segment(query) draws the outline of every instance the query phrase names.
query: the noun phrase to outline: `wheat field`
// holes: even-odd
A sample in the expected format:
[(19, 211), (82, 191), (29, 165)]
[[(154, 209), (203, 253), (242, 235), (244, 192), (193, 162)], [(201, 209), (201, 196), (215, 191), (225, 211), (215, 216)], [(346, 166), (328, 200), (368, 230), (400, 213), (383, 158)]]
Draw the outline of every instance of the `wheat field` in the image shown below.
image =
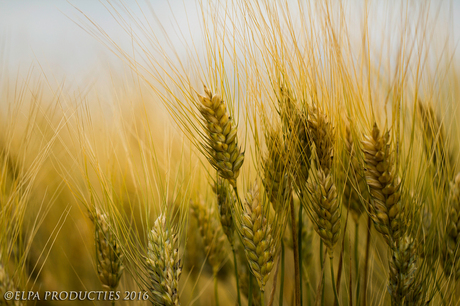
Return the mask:
[[(460, 305), (460, 109), (460, 57), (457, 49), (460, 11), (457, 1), (284, 0), (168, 1), (107, 1), (99, 2), (114, 28), (107, 27), (82, 3), (66, 3), (72, 14), (66, 20), (106, 53), (107, 64), (100, 58), (101, 71), (89, 77), (63, 74), (37, 57), (28, 70), (12, 66), (14, 55), (5, 51), (15, 39), (0, 39), (0, 171), (0, 305), (64, 305), (71, 304), (122, 305), (364, 305)], [(172, 17), (166, 21), (160, 8), (169, 7)]]

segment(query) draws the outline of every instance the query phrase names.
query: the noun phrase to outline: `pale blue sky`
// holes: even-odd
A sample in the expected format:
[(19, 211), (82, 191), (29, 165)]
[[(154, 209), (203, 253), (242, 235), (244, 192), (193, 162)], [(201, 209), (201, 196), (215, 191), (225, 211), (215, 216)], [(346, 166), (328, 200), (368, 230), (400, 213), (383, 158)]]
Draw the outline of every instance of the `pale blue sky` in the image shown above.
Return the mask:
[[(46, 71), (50, 72), (58, 78), (65, 77), (78, 80), (87, 76), (96, 74), (108, 62), (117, 63), (116, 57), (112, 55), (97, 41), (72, 21), (83, 16), (70, 4), (75, 5), (117, 39), (117, 43), (128, 49), (130, 45), (129, 37), (120, 32), (116, 22), (100, 1), (94, 0), (75, 0), (71, 1), (61, 0), (0, 0), (0, 57), (4, 57), (0, 62), (6, 63), (9, 70), (14, 71), (20, 67), (25, 71), (36, 59), (43, 66)], [(150, 0), (152, 8), (169, 31), (175, 17), (183, 29), (197, 27), (192, 33), (200, 33), (199, 26), (199, 18), (191, 18), (187, 20), (184, 10), (191, 16), (196, 15), (196, 2), (189, 0)], [(454, 21), (454, 42), (459, 42), (460, 26), (460, 1), (453, 0), (452, 5), (452, 14)], [(136, 0), (125, 0), (124, 3), (140, 15), (140, 11), (136, 7)], [(143, 6), (143, 10), (148, 16), (149, 12), (144, 0), (138, 0)]]

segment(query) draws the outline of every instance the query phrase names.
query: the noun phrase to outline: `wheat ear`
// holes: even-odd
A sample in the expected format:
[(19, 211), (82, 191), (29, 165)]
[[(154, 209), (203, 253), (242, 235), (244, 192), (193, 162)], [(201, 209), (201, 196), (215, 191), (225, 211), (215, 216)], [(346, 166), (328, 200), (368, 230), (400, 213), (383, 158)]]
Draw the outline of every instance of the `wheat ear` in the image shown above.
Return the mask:
[(364, 168), (361, 164), (358, 158), (355, 146), (353, 142), (351, 130), (348, 126), (346, 129), (344, 163), (344, 171), (342, 172), (345, 176), (343, 195), (343, 200), (345, 205), (351, 213), (354, 220), (358, 222), (359, 218), (365, 209), (364, 203), (367, 204), (368, 196), (367, 184), (363, 172)]
[(93, 220), (95, 224), (95, 232), (96, 254), (97, 270), (99, 278), (104, 287), (110, 290), (115, 290), (119, 283), (124, 268), (123, 265), (123, 255), (114, 234), (110, 231), (108, 221), (107, 215), (96, 211), (95, 216)]
[(308, 115), (308, 133), (312, 142), (311, 150), (312, 156), (312, 160), (307, 180), (305, 185), (308, 197), (308, 201), (302, 201), (303, 204), (310, 217), (316, 232), (319, 234), (326, 246), (330, 257), (333, 257), (333, 248), (339, 238), (341, 230), (341, 212), (340, 203), (337, 197), (337, 192), (333, 176), (331, 172), (333, 155), (334, 137), (333, 126), (321, 109), (315, 106), (312, 106)]
[(373, 221), (376, 229), (385, 237), (390, 247), (393, 247), (402, 236), (403, 230), (401, 221), (403, 218), (404, 212), (402, 204), (400, 200), (400, 180), (397, 174), (394, 152), (392, 145), (389, 131), (382, 133), (375, 122), (371, 135), (366, 135), (362, 143), (362, 149), (364, 153), (365, 165), (365, 176), (370, 192), (369, 214)]
[(280, 136), (280, 133), (274, 130), (267, 132), (266, 141), (268, 152), (263, 161), (263, 171), (264, 175), (263, 184), (275, 211), (279, 212), (286, 209), (292, 192), (289, 182), (288, 162), (287, 153), (288, 153)]
[(392, 305), (426, 305), (426, 303), (422, 303), (422, 288), (417, 280), (417, 251), (413, 241), (406, 236), (400, 239), (400, 243), (392, 251), (392, 255), (390, 261), (390, 267), (389, 271), (390, 273), (388, 290), (391, 296)]
[(296, 170), (295, 175), (300, 184), (307, 180), (310, 163), (311, 152), (310, 148), (311, 142), (310, 136), (308, 132), (308, 122), (306, 114), (295, 104), (296, 99), (286, 85), (281, 84), (280, 89), (280, 93), (278, 101), (279, 107), (279, 113), (281, 118), (283, 129), (283, 137), (285, 144), (286, 153), (290, 153), (288, 160), (291, 159), (295, 161), (296, 167), (292, 170)]
[(447, 224), (444, 245), (442, 255), (444, 272), (448, 277), (453, 276), (457, 281), (460, 277), (460, 207), (460, 172), (451, 184), (451, 189), (449, 199), (448, 222)]
[(216, 275), (227, 255), (225, 248), (225, 236), (223, 232), (222, 227), (218, 219), (216, 218), (214, 209), (206, 206), (201, 202), (192, 202), (191, 206), (193, 215), (194, 215), (198, 223), (200, 234), (202, 238), (206, 256), (213, 269), (213, 274)]
[(178, 284), (182, 270), (182, 266), (178, 248), (178, 237), (174, 228), (167, 224), (165, 215), (161, 214), (156, 220), (152, 229), (148, 234), (148, 245), (146, 263), (148, 272), (150, 277), (151, 285), (150, 289), (153, 295), (153, 301), (155, 305), (163, 305), (167, 306), (180, 305), (179, 299)]
[(327, 248), (329, 256), (333, 256), (333, 249), (339, 238), (341, 230), (341, 211), (334, 182), (330, 173), (326, 174), (324, 170), (313, 165), (310, 171), (309, 177), (306, 186), (309, 197), (309, 203), (303, 202), (306, 210), (310, 212), (310, 216), (315, 230), (319, 235)]
[(228, 180), (232, 186), (236, 187), (236, 180), (244, 160), (244, 155), (238, 146), (237, 131), (237, 127), (232, 121), (227, 111), (227, 105), (219, 94), (214, 94), (204, 85), (205, 96), (199, 95), (200, 103), (198, 108), (204, 119), (205, 123), (205, 130), (207, 135), (204, 147), (207, 157), (212, 166), (216, 169), (221, 177)]
[(277, 252), (276, 241), (273, 236), (272, 227), (265, 216), (266, 212), (263, 204), (260, 198), (260, 191), (256, 182), (247, 195), (243, 213), (241, 217), (241, 232), (242, 240), (248, 261), (251, 269), (258, 282), (261, 291), (264, 292), (266, 283), (273, 267), (274, 258)]
[(314, 143), (316, 151), (316, 158), (318, 166), (327, 174), (331, 171), (333, 158), (334, 137), (335, 139), (332, 123), (328, 119), (324, 112), (320, 108), (316, 106), (311, 106), (308, 115), (308, 133), (311, 139), (311, 142)]

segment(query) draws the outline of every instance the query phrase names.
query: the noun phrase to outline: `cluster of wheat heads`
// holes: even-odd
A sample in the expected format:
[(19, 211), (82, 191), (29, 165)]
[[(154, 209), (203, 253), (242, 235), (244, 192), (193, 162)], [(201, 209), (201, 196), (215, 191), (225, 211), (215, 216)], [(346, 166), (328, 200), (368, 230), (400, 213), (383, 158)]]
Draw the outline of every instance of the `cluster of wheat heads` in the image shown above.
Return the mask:
[[(200, 194), (192, 200), (186, 239), (190, 248), (184, 254), (184, 271), (195, 271), (199, 266), (203, 275), (195, 275), (194, 294), (203, 284), (200, 279), (212, 279), (214, 283), (214, 303), (222, 303), (221, 292), (225, 287), (232, 303), (244, 304), (333, 305), (414, 305), (455, 303), (457, 293), (457, 213), (458, 183), (454, 178), (456, 165), (452, 137), (445, 128), (443, 111), (433, 108), (435, 87), (424, 90), (421, 85), (421, 62), (401, 46), (396, 57), (405, 65), (393, 67), (393, 60), (366, 47), (368, 20), (365, 19), (362, 49), (354, 49), (351, 36), (334, 15), (346, 19), (341, 7), (298, 3), (298, 10), (305, 14), (296, 25), (289, 4), (260, 1), (260, 5), (236, 2), (235, 11), (252, 18), (236, 19), (234, 25), (243, 24), (244, 31), (226, 31), (227, 20), (219, 15), (219, 8), (210, 4), (205, 29), (206, 57), (190, 64), (190, 70), (182, 71), (157, 41), (162, 58), (176, 68), (156, 90), (181, 129), (202, 155), (208, 190), (202, 186), (193, 192)], [(418, 42), (405, 30), (400, 38), (414, 49)], [(149, 66), (137, 63), (137, 70), (149, 83)], [(374, 62), (388, 63), (389, 71), (376, 69)], [(153, 61), (152, 66), (163, 73), (169, 71)], [(364, 59), (356, 66), (356, 57)], [(144, 54), (154, 59), (154, 52)], [(132, 61), (128, 54), (121, 54)]]

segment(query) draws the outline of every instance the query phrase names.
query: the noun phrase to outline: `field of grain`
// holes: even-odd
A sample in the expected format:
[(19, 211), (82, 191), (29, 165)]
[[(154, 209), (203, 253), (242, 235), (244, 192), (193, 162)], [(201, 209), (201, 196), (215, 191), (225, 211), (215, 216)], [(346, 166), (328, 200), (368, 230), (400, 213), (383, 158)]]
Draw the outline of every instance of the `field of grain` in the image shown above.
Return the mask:
[[(81, 43), (81, 59), (71, 47), (62, 57), (67, 64), (47, 61), (38, 50), (19, 54), (13, 47), (22, 37), (15, 37), (14, 19), (10, 18), (0, 41), (0, 300), (0, 305), (67, 305), (74, 304), (121, 305), (363, 305), (460, 305), (460, 109), (460, 55), (457, 49), (460, 30), (460, 4), (455, 1), (281, 0), (171, 1), (117, 1), (99, 1), (104, 19), (87, 2), (59, 4), (63, 28), (72, 23), (80, 35), (103, 50), (97, 58)], [(59, 55), (60, 44), (48, 45), (44, 49)], [(4, 2), (4, 10), (16, 7)], [(29, 55), (33, 64), (23, 65)], [(73, 38), (67, 34), (62, 46)]]

